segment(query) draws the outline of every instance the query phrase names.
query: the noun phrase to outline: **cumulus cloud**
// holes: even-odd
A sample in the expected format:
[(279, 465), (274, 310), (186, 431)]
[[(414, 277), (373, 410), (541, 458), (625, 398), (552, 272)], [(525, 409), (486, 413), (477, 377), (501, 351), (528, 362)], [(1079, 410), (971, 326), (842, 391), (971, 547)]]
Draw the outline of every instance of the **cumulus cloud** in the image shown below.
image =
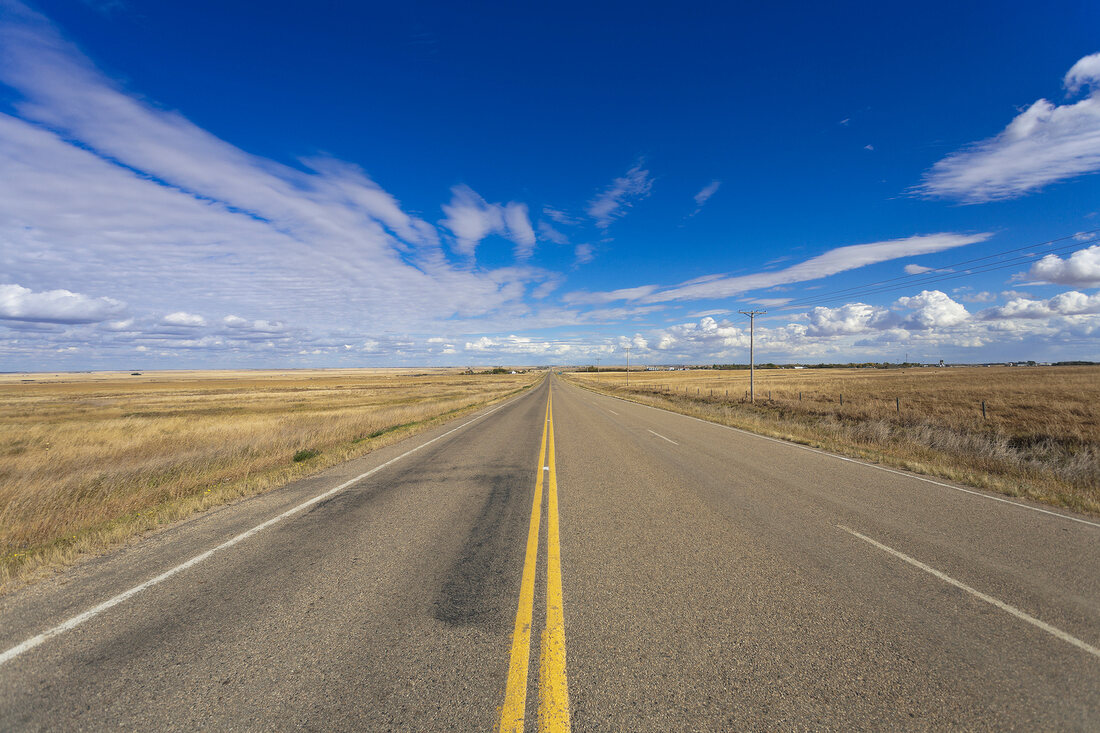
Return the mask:
[(812, 336), (832, 336), (864, 333), (895, 320), (894, 315), (889, 309), (862, 303), (853, 303), (834, 308), (816, 307), (811, 310), (808, 317), (809, 325), (807, 333)]
[(903, 323), (904, 327), (915, 329), (930, 329), (954, 326), (963, 323), (971, 316), (963, 305), (955, 301), (942, 291), (934, 290), (924, 291), (915, 296), (898, 298), (896, 305), (912, 311)]
[(266, 335), (283, 333), (286, 329), (285, 324), (262, 319), (250, 320), (234, 315), (230, 315), (223, 318), (223, 323), (228, 329), (245, 332), (251, 334)]
[(966, 203), (978, 203), (1021, 196), (1057, 181), (1100, 170), (1100, 53), (1081, 58), (1070, 70), (1063, 81), (1071, 95), (1086, 90), (1089, 96), (1073, 104), (1056, 105), (1044, 99), (1037, 100), (1021, 113), (997, 136), (974, 144), (939, 161), (926, 173), (915, 191), (926, 196), (956, 199)]
[(96, 298), (63, 289), (36, 292), (16, 284), (0, 284), (0, 319), (19, 321), (70, 324), (89, 323), (104, 321), (120, 314), (126, 308), (123, 302), (105, 297)]
[(1036, 281), (1082, 287), (1100, 287), (1100, 245), (1095, 245), (1075, 252), (1065, 259), (1053, 254), (1049, 254), (1033, 264), (1025, 277)]
[(728, 355), (732, 350), (746, 348), (749, 344), (749, 335), (747, 329), (735, 326), (727, 320), (717, 321), (712, 317), (707, 316), (694, 323), (679, 324), (656, 332), (649, 341), (653, 344), (652, 348), (659, 352), (704, 353), (717, 357)]
[(1100, 313), (1100, 293), (1089, 295), (1076, 291), (1069, 291), (1045, 300), (1036, 300), (1024, 298), (1016, 298), (1001, 306), (982, 311), (979, 315), (982, 319), (989, 320), (1016, 319), (1042, 319), (1058, 316), (1093, 314)]
[(206, 321), (203, 316), (182, 311), (167, 314), (161, 321), (164, 325), (186, 327), (197, 327), (206, 325)]
[(596, 222), (597, 227), (605, 229), (616, 219), (621, 217), (636, 201), (648, 195), (652, 187), (652, 179), (648, 171), (642, 168), (643, 162), (639, 160), (624, 176), (616, 178), (609, 187), (589, 203), (587, 212)]

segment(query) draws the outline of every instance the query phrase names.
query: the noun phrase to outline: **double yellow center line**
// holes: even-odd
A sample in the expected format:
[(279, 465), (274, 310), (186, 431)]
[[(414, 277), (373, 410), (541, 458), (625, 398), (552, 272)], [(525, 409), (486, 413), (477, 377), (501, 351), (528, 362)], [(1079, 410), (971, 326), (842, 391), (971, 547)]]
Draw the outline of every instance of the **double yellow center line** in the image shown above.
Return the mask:
[(559, 523), (552, 404), (552, 393), (548, 395), (528, 538), (512, 644), (504, 704), (502, 708), (499, 730), (520, 733), (524, 726), (535, 583), (544, 479), (547, 484), (547, 520), (546, 621), (541, 640), (539, 676), (538, 731), (569, 731), (570, 723), (566, 669), (566, 655), (560, 560)]

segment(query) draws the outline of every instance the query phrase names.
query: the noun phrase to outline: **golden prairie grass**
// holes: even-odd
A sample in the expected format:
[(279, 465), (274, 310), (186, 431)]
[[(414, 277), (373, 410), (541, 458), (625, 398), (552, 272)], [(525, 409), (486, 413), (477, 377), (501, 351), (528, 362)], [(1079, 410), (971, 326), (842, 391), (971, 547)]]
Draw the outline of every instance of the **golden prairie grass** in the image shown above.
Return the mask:
[[(541, 375), (464, 375), (455, 370), (319, 370), (280, 372), (185, 372), (31, 375), (0, 375), (0, 588), (86, 553), (101, 550), (142, 532), (212, 506), (269, 489), (392, 442), (448, 418), (501, 399), (533, 383)], [(298, 451), (318, 451), (315, 457), (294, 461)]]
[(1016, 496), (1025, 497), (1094, 514), (1100, 513), (1100, 367), (993, 367), (880, 369), (769, 369), (756, 371), (755, 405), (748, 402), (749, 371), (694, 370), (675, 372), (630, 372), (573, 373), (568, 376), (576, 382), (595, 389), (748, 430)]

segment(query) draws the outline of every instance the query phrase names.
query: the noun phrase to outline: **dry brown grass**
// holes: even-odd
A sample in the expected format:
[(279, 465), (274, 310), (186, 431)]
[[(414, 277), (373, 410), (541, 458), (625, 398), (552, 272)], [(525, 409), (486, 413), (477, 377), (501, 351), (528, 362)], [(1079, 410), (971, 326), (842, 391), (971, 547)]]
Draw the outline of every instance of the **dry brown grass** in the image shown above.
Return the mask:
[[(439, 422), (503, 398), (535, 382), (541, 373), (513, 375), (462, 375), (456, 370), (320, 370), (280, 372), (155, 372), (133, 377), (128, 373), (0, 375), (0, 589), (83, 554), (102, 550), (144, 531), (216, 505), (271, 488), (390, 443)], [(304, 448), (320, 451), (316, 457), (294, 462), (293, 455)]]
[[(959, 482), (1095, 514), (1100, 513), (1100, 367), (973, 367), (965, 368), (918, 368), (899, 370), (853, 369), (805, 370), (783, 369), (756, 370), (756, 405), (747, 403), (748, 371), (630, 372), (628, 385), (626, 372), (569, 374), (574, 381), (602, 391), (757, 432)], [(986, 401), (987, 417), (983, 419), (980, 402)]]

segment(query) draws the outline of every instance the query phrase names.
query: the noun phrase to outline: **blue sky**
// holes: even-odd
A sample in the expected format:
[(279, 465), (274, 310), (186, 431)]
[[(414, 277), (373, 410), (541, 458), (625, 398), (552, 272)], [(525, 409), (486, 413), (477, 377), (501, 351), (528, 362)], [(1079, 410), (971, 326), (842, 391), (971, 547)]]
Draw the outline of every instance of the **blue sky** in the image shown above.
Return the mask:
[(563, 3), (527, 9), (510, 4), (398, 3), (249, 3), (101, 1), (0, 2), (0, 370), (622, 362), (673, 363), (745, 362), (749, 345), (744, 308), (768, 309), (756, 322), (760, 361), (1100, 359), (1100, 215), (1100, 7), (1093, 3), (879, 3), (704, 5)]

